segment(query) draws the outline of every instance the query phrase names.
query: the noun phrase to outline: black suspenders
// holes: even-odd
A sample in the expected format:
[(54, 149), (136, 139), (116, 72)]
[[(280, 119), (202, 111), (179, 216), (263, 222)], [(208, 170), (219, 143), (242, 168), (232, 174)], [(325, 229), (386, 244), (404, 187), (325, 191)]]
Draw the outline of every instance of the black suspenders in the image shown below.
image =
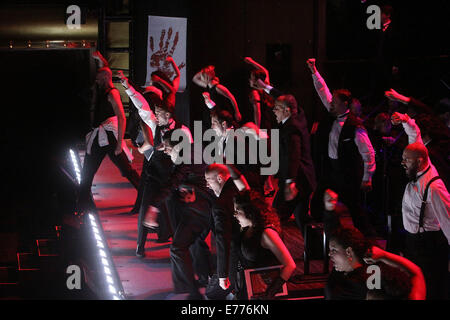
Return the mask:
[(424, 231), (425, 231), (423, 225), (424, 216), (426, 204), (426, 202), (428, 195), (428, 190), (431, 183), (438, 179), (442, 179), (440, 178), (442, 177), (436, 176), (430, 180), (426, 186), (423, 196), (421, 208), (420, 210), (419, 225), (418, 234), (421, 230)]

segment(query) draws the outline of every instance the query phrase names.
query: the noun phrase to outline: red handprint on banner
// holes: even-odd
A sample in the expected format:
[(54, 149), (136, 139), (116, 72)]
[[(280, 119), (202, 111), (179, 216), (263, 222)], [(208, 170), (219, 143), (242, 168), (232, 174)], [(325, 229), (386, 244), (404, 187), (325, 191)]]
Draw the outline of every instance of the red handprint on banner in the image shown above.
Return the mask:
[[(165, 41), (166, 33), (166, 29), (162, 29), (159, 44), (159, 49), (155, 52), (154, 40), (151, 35), (149, 40), (150, 48), (153, 53), (150, 58), (150, 67), (163, 71), (171, 79), (175, 73), (171, 66), (170, 62), (167, 59), (168, 56), (172, 56), (176, 49), (178, 43), (179, 37), (179, 33), (176, 31), (170, 51), (169, 47), (173, 32), (172, 28), (170, 27), (167, 32), (167, 38)], [(185, 68), (185, 63), (183, 62), (177, 67), (181, 70), (184, 66)]]

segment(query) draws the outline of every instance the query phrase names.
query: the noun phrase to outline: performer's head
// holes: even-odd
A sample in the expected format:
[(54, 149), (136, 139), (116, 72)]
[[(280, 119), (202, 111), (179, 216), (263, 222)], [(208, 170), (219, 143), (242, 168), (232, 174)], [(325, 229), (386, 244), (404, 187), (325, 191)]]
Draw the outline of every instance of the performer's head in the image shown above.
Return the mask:
[(155, 106), (155, 110), (156, 122), (158, 126), (163, 126), (167, 125), (174, 115), (174, 106), (171, 104), (166, 103), (166, 100), (163, 100), (160, 104), (156, 105)]
[(103, 67), (99, 69), (98, 68), (95, 81), (99, 87), (104, 89), (113, 86), (112, 79), (112, 72), (110, 68), (106, 67)]
[(334, 116), (338, 116), (345, 113), (350, 108), (352, 101), (352, 96), (350, 91), (346, 89), (338, 89), (333, 91), (331, 104), (329, 112)]
[(222, 136), (225, 135), (227, 129), (233, 127), (234, 121), (233, 117), (228, 111), (220, 109), (220, 106), (212, 111), (211, 112), (211, 128), (215, 131), (218, 136)]
[(428, 152), (426, 147), (422, 143), (417, 142), (410, 144), (404, 149), (402, 157), (402, 161), (401, 163), (405, 170), (407, 176), (410, 180), (414, 180), (416, 177), (418, 172), (425, 170), (429, 163), (428, 158)]
[(330, 234), (329, 241), (329, 253), (330, 259), (336, 271), (345, 272), (351, 272), (359, 265), (364, 264), (363, 258), (365, 257), (366, 253), (370, 247), (370, 242), (363, 236), (359, 230), (353, 227), (347, 228), (342, 227), (336, 229)]
[(293, 95), (287, 94), (289, 95), (283, 95), (277, 98), (274, 105), (273, 111), (276, 117), (277, 122), (280, 123), (285, 119), (291, 116), (293, 116), (297, 115), (298, 109), (297, 101)]
[(205, 178), (207, 185), (207, 187), (211, 189), (215, 194), (218, 198), (220, 195), (223, 187), (227, 181), (231, 177), (227, 167), (223, 164), (214, 163), (209, 165), (206, 169), (205, 174)]
[(211, 65), (210, 65), (202, 69), (201, 70), (201, 79), (205, 82), (209, 83), (213, 81), (214, 80), (218, 82), (219, 82), (219, 80), (217, 76), (216, 78), (215, 71), (215, 66)]

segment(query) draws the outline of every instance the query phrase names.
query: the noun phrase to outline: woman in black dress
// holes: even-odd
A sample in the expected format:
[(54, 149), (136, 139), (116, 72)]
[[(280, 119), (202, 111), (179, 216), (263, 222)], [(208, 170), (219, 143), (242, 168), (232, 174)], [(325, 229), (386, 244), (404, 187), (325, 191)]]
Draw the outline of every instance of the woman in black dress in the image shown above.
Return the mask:
[[(258, 298), (265, 299), (271, 299), (281, 288), (284, 283), (288, 280), (295, 269), (296, 265), (290, 253), (283, 242), (280, 237), (281, 231), (280, 221), (274, 209), (266, 203), (264, 197), (259, 193), (255, 191), (247, 189), (238, 194), (234, 199), (234, 205), (235, 211), (234, 216), (238, 221), (241, 227), (241, 232), (236, 245), (238, 258), (241, 269), (249, 269), (279, 265), (283, 265), (279, 277), (273, 280), (271, 284), (267, 287), (265, 294)], [(244, 281), (241, 281), (239, 296), (242, 298), (246, 292)]]

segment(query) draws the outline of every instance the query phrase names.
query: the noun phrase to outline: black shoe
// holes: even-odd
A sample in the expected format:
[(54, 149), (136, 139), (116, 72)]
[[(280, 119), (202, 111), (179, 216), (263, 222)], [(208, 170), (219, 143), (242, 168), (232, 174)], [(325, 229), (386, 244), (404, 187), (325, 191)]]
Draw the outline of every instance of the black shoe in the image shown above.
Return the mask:
[(197, 287), (200, 288), (206, 288), (209, 282), (209, 279), (208, 278), (204, 279), (206, 278), (201, 278), (197, 280), (195, 280), (195, 282)]
[(140, 258), (144, 258), (145, 256), (145, 248), (138, 246), (138, 248), (136, 250), (136, 256)]

